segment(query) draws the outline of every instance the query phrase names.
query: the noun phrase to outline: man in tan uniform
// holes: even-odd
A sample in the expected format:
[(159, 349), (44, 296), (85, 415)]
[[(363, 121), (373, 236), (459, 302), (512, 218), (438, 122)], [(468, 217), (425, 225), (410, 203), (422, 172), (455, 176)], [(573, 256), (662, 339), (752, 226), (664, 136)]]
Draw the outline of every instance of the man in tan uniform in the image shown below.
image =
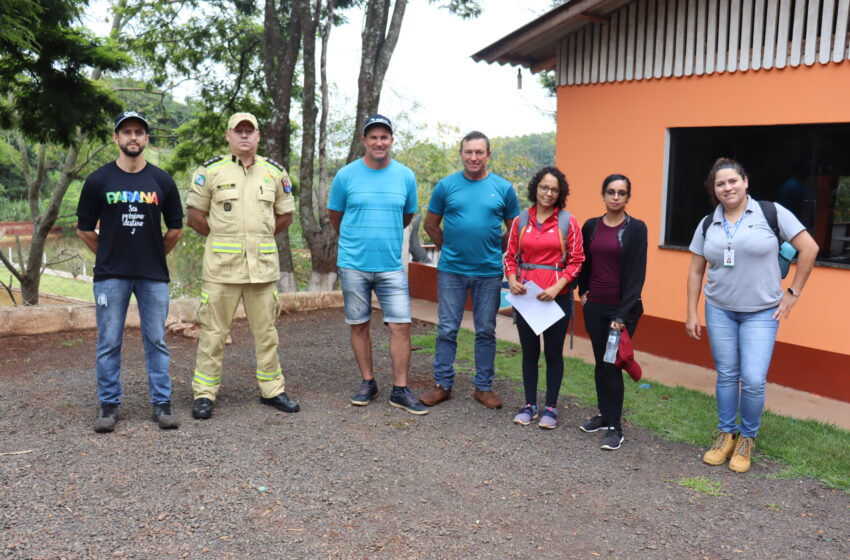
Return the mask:
[(209, 159), (194, 173), (187, 201), (187, 225), (207, 238), (203, 262), (203, 284), (198, 315), (201, 329), (193, 381), (194, 402), (192, 414), (195, 419), (210, 419), (214, 401), (220, 387), (223, 351), (238, 303), (242, 300), (254, 339), (257, 364), (256, 375), (261, 393), (260, 402), (285, 412), (297, 412), (300, 406), (287, 396), (278, 354), (278, 334), (275, 324), (280, 309), (276, 282), (279, 277), (278, 254), (274, 236), (292, 223), (294, 201), (286, 169), (272, 160), (256, 155), (260, 137), (257, 120), (251, 113), (235, 113), (228, 121), (226, 137), (232, 153)]

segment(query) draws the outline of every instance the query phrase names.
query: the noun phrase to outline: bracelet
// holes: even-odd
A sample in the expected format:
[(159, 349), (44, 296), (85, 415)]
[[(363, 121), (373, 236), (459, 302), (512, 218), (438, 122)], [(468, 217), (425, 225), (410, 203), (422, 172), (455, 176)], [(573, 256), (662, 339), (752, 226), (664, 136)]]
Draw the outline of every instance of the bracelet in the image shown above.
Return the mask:
[(795, 292), (792, 287), (788, 287), (787, 290), (788, 293), (793, 296), (798, 297), (802, 294), (799, 292)]

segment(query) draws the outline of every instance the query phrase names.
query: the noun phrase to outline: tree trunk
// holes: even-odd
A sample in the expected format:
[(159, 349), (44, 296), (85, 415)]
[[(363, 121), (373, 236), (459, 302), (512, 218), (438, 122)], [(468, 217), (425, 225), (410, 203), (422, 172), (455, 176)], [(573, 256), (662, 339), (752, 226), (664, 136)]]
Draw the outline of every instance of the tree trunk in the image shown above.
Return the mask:
[[(265, 0), (264, 40), (263, 54), (266, 83), (274, 104), (271, 116), (265, 126), (266, 155), (280, 163), (289, 171), (291, 150), (290, 137), (292, 130), (289, 116), (294, 83), (295, 69), (301, 44), (301, 24), (298, 18), (291, 15), (292, 6), (288, 0), (282, 0), (279, 4), (274, 0)], [(294, 292), (298, 290), (295, 276), (289, 232), (285, 230), (275, 237), (278, 250), (280, 273), (277, 289), (281, 292)], [(283, 17), (286, 24), (280, 23)]]
[(383, 81), (399, 37), (407, 0), (395, 0), (390, 18), (390, 0), (368, 0), (365, 10), (365, 24), (361, 35), (362, 47), (360, 69), (358, 80), (358, 97), (354, 131), (347, 159), (349, 163), (362, 156), (364, 152), (360, 141), (362, 124), (367, 116), (378, 112)]
[[(78, 173), (77, 160), (79, 153), (79, 144), (74, 144), (68, 150), (60, 177), (51, 197), (50, 202), (45, 213), (33, 220), (34, 229), (26, 265), (23, 269), (20, 280), (21, 286), (21, 294), (24, 305), (37, 305), (39, 300), (39, 290), (42, 271), (44, 250), (47, 238), (57, 219), (61, 203), (71, 183)], [(28, 188), (37, 190), (39, 185), (28, 185)]]
[[(303, 32), (303, 89), (302, 112), (302, 141), (301, 162), (299, 176), (301, 185), (299, 204), (302, 231), (311, 252), (311, 272), (310, 291), (326, 291), (332, 289), (336, 281), (337, 270), (336, 263), (337, 250), (336, 235), (328, 220), (326, 206), (321, 199), (316, 204), (314, 184), (314, 162), (316, 146), (316, 123), (317, 117), (316, 96), (316, 32), (322, 17), (322, 0), (316, 0), (315, 9), (311, 9), (309, 0), (298, 0), (296, 4)], [(326, 37), (330, 30), (328, 25), (323, 28)]]
[(329, 113), (329, 89), (327, 77), (327, 56), (329, 37), (334, 16), (335, 0), (327, 0), (327, 12), (321, 33), (320, 78), (320, 83), (322, 106), (319, 127), (319, 181), (317, 192), (318, 204), (319, 208), (327, 206), (329, 192), (328, 187), (327, 155), (326, 151), (328, 134), (327, 130)]

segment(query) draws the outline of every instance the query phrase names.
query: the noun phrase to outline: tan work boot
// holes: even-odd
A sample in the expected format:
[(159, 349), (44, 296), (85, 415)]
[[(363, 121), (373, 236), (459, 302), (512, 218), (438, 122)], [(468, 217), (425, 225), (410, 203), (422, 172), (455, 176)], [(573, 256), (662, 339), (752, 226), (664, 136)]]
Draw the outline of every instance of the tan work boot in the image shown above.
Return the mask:
[(735, 447), (735, 440), (733, 434), (720, 431), (718, 436), (715, 442), (709, 450), (703, 455), (703, 460), (706, 464), (717, 466), (723, 464), (732, 453)]
[(431, 407), (451, 398), (451, 389), (446, 389), (439, 385), (436, 385), (429, 389), (422, 394), (419, 399), (419, 402), (426, 406)]
[(735, 472), (744, 473), (750, 469), (752, 452), (755, 446), (755, 442), (754, 438), (739, 436), (737, 442), (735, 449), (729, 464), (729, 468)]
[(486, 407), (492, 409), (500, 409), (503, 405), (503, 400), (492, 390), (484, 391), (480, 391), (476, 389), (473, 393), (473, 398)]

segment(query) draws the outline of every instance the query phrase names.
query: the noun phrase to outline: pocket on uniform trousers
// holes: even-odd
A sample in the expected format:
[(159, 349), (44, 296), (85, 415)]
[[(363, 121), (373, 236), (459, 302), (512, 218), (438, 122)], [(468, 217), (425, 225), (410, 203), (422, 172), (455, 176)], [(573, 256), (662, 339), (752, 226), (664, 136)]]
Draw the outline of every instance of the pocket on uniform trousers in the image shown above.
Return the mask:
[(205, 292), (201, 290), (199, 297), (199, 303), (198, 307), (196, 311), (196, 322), (203, 327), (209, 314), (208, 303), (209, 295)]
[(273, 291), (272, 304), (272, 312), (273, 322), (277, 322), (276, 321), (280, 313), (280, 306), (279, 293), (276, 287)]

